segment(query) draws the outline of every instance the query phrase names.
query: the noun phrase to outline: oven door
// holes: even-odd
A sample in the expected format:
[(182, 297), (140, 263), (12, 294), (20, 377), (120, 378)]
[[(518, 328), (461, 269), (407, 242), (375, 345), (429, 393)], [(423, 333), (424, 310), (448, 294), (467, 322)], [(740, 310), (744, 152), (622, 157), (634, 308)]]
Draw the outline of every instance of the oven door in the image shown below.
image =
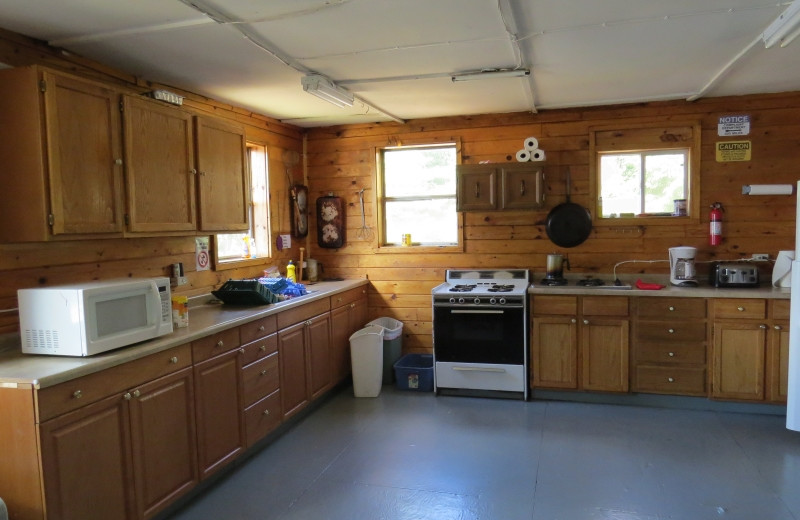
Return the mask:
[(495, 306), (486, 308), (474, 307), (469, 308), (445, 306), (434, 306), (434, 351), (437, 362), (446, 362), (523, 365), (525, 360), (525, 312), (523, 307), (499, 308)]

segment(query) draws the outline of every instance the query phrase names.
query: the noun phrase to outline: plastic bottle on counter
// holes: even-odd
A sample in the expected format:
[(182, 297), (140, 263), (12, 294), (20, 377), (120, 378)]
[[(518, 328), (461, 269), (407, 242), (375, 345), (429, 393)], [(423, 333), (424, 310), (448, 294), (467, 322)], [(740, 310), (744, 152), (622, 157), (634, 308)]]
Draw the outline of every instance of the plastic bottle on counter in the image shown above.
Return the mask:
[(287, 271), (286, 278), (291, 281), (296, 283), (296, 269), (292, 261), (290, 260), (287, 266)]

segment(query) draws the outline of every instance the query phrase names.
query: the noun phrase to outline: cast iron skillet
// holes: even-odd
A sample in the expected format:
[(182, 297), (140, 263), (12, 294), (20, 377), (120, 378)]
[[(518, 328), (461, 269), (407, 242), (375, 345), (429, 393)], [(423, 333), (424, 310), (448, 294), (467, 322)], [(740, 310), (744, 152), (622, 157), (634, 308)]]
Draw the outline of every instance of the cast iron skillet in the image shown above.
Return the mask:
[(570, 173), (567, 169), (566, 178), (566, 201), (554, 207), (549, 213), (546, 219), (546, 232), (551, 241), (557, 245), (565, 248), (574, 247), (582, 243), (589, 237), (592, 227), (591, 217), (587, 209), (577, 204), (570, 202)]

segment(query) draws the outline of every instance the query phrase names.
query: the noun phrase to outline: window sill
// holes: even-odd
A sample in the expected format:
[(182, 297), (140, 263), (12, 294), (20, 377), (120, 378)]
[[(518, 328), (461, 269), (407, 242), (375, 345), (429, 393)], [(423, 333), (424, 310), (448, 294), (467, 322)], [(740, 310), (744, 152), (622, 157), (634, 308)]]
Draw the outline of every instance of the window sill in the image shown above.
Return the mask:
[(444, 253), (456, 253), (465, 251), (463, 245), (431, 246), (414, 245), (406, 246), (385, 245), (377, 248), (375, 253), (384, 254), (421, 254)]
[(259, 257), (257, 258), (244, 259), (238, 260), (216, 261), (214, 266), (216, 271), (221, 271), (244, 267), (248, 267), (260, 265), (265, 265), (269, 262), (269, 257)]

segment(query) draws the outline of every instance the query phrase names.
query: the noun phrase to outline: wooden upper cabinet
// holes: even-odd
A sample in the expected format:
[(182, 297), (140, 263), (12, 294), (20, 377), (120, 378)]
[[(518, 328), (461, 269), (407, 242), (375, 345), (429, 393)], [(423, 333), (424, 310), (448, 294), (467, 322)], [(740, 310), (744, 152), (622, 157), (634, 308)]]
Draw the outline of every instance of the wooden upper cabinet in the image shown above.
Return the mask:
[(3, 164), (0, 180), (3, 184), (3, 193), (0, 197), (0, 240), (7, 242), (45, 241), (54, 238), (68, 238), (74, 236), (121, 235), (123, 227), (122, 199), (123, 195), (121, 133), (118, 92), (101, 84), (35, 67), (22, 67), (2, 71), (0, 75), (0, 112), (6, 131), (0, 141), (0, 159)]
[(240, 125), (205, 116), (196, 116), (196, 162), (198, 174), (199, 229), (203, 231), (243, 231), (249, 228), (248, 214), (250, 201), (250, 194), (244, 128)]
[(543, 202), (543, 162), (527, 163), (462, 165), (457, 167), (457, 211), (482, 211), (532, 209), (540, 207)]
[(128, 230), (134, 232), (151, 232), (192, 231), (196, 229), (194, 133), (191, 114), (181, 109), (140, 97), (123, 95), (124, 144), (128, 222)]

